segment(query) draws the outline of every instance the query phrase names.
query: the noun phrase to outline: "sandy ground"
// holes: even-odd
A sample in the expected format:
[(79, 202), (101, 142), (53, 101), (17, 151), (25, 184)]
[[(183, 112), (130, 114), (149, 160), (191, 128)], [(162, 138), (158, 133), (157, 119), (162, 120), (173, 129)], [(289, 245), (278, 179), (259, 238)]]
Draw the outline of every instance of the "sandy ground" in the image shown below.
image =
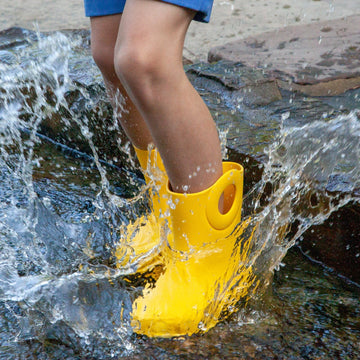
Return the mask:
[[(204, 24), (193, 22), (189, 30), (185, 46), (184, 55), (193, 60), (205, 60), (209, 49), (213, 46), (266, 31), (293, 24), (303, 24), (316, 21), (327, 20), (360, 13), (359, 0), (215, 0), (212, 18), (210, 24)], [(0, 0), (0, 30), (15, 26), (33, 29), (37, 26), (42, 31), (49, 30), (68, 29), (89, 28), (89, 21), (84, 15), (83, 4), (82, 0)]]

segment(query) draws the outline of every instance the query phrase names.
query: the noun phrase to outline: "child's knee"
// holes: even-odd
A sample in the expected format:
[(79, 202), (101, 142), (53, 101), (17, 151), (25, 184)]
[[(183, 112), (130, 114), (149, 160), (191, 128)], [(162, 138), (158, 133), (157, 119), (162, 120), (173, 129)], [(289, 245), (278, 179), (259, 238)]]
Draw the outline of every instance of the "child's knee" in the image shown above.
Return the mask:
[(145, 75), (149, 72), (151, 72), (151, 57), (147, 56), (145, 51), (134, 45), (127, 45), (125, 46), (121, 46), (116, 50), (115, 57), (115, 69), (117, 74), (119, 78), (123, 78), (127, 82), (131, 82), (133, 79), (140, 78)]
[(164, 68), (164, 57), (163, 57), (155, 51), (145, 46), (130, 45), (120, 46), (115, 50), (115, 61), (114, 61), (116, 73), (120, 80), (135, 92), (141, 91), (141, 93), (146, 92), (146, 90), (155, 87), (163, 78), (168, 77), (169, 73)]

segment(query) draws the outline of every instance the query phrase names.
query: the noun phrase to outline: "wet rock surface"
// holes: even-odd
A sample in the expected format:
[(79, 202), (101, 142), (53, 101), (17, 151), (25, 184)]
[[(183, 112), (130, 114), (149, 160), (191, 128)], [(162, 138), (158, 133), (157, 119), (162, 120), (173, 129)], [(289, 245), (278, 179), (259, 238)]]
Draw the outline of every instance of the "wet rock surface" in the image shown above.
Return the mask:
[[(36, 45), (51, 34), (61, 34), (65, 36), (67, 46), (71, 46), (71, 52), (68, 58), (63, 59), (68, 62), (68, 73), (59, 75), (59, 85), (66, 81), (63, 76), (68, 76), (73, 84), (65, 83), (65, 96), (66, 104), (61, 104), (57, 110), (45, 112), (39, 127), (39, 132), (60, 143), (67, 146), (71, 149), (75, 150), (74, 155), (78, 152), (77, 156), (84, 154), (92, 154), (92, 150), (89, 144), (89, 140), (82, 130), (82, 120), (86, 119), (88, 128), (91, 129), (91, 138), (97, 152), (102, 155), (102, 160), (121, 166), (128, 162), (128, 154), (118, 145), (125, 140), (125, 136), (114, 119), (112, 108), (106, 96), (101, 75), (92, 58), (90, 48), (90, 32), (86, 30), (65, 30), (49, 33), (40, 33), (20, 28), (11, 28), (0, 32), (0, 64), (9, 65), (20, 63), (22, 67), (38, 66), (37, 58), (49, 56), (44, 48), (44, 54)], [(42, 79), (46, 99), (47, 103), (55, 109), (57, 98), (54, 92), (54, 80), (45, 70)], [(19, 93), (32, 108), (37, 94), (31, 83), (31, 79), (25, 79), (24, 83), (19, 85)], [(44, 64), (40, 66), (47, 68), (46, 59)], [(51, 72), (57, 70), (53, 68), (47, 70)], [(25, 112), (23, 116), (25, 120), (28, 116)]]
[[(243, 97), (237, 96), (238, 89), (231, 90), (224, 82), (221, 89), (217, 84), (218, 80), (209, 78), (207, 73), (203, 74), (199, 70), (196, 77), (205, 78), (192, 80), (194, 84), (202, 84), (198, 89), (215, 115), (216, 123), (220, 129), (226, 129), (230, 123), (230, 128), (227, 133), (227, 139), (229, 159), (244, 164), (245, 168), (245, 192), (250, 191), (261, 178), (263, 167), (267, 160), (266, 149), (275, 141), (281, 126), (290, 128), (308, 125), (321, 119), (326, 121), (359, 108), (360, 89), (351, 90), (339, 96), (327, 97), (311, 97), (281, 89), (273, 93), (275, 98), (279, 93), (281, 97), (269, 102), (270, 97), (265, 96), (259, 106), (258, 94), (254, 94), (254, 103), (249, 100), (243, 102)], [(353, 203), (335, 212), (324, 224), (312, 227), (304, 233), (299, 245), (306, 254), (313, 259), (323, 263), (355, 282), (360, 282), (360, 250), (359, 246), (360, 232), (360, 216), (358, 203)], [(313, 179), (315, 190), (321, 199), (324, 194), (350, 194), (360, 199), (360, 190), (358, 186), (358, 179), (339, 174), (335, 174), (326, 179)], [(219, 62), (211, 65), (193, 65), (198, 67), (213, 68), (213, 75), (218, 73), (218, 67), (223, 68), (229, 78), (231, 73), (235, 76), (248, 73), (262, 72), (237, 64)], [(321, 206), (321, 202), (312, 205), (310, 198), (310, 204), (304, 206)], [(251, 90), (246, 96), (252, 98)], [(206, 78), (207, 86), (203, 85)], [(211, 88), (211, 95), (207, 92)]]
[(337, 269), (345, 276), (355, 282), (360, 283), (359, 269), (360, 265), (360, 210), (360, 205), (354, 203), (340, 209), (340, 210), (330, 215), (329, 219), (325, 223), (311, 227), (311, 229), (304, 234), (303, 238), (299, 244), (300, 248), (309, 256), (325, 264), (332, 269)]
[[(320, 120), (326, 121), (359, 108), (360, 90), (355, 88), (336, 96), (317, 97), (304, 95), (279, 85), (279, 78), (284, 79), (285, 75), (295, 81), (322, 84), (330, 79), (338, 79), (358, 75), (358, 58), (354, 55), (358, 48), (348, 48), (346, 61), (343, 65), (338, 59), (335, 64), (327, 62), (328, 70), (310, 73), (303, 66), (303, 61), (294, 61), (292, 67), (287, 68), (274, 61), (271, 69), (256, 69), (243, 65), (247, 63), (242, 57), (241, 62), (222, 61), (212, 64), (198, 64), (186, 65), (187, 75), (207, 103), (220, 130), (226, 133), (229, 159), (243, 163), (245, 168), (245, 191), (249, 190), (260, 180), (267, 157), (266, 150), (275, 140), (281, 127), (298, 127)], [(64, 35), (72, 41), (73, 46), (69, 60), (69, 75), (74, 84), (67, 89), (66, 96), (67, 106), (60, 107), (58, 111), (50, 112), (42, 120), (39, 131), (50, 138), (82, 153), (92, 154), (88, 139), (84, 135), (79, 122), (73, 121), (74, 114), (80, 119), (88, 119), (88, 126), (92, 133), (91, 139), (103, 160), (124, 167), (128, 166), (128, 154), (119, 145), (124, 137), (114, 122), (111, 107), (107, 99), (100, 74), (91, 57), (89, 46), (89, 33), (85, 31), (62, 31)], [(359, 205), (355, 203), (333, 214), (326, 223), (310, 229), (304, 234), (301, 247), (305, 253), (354, 281), (360, 282), (359, 229)], [(29, 49), (29, 55), (34, 43), (49, 34), (39, 34), (23, 29), (13, 28), (0, 33), (0, 64), (8, 65), (20, 61), (24, 62), (23, 66), (28, 66), (28, 60), (18, 56), (25, 49)], [(345, 179), (340, 176), (335, 176), (322, 183), (315, 189), (318, 193), (335, 192), (346, 195), (349, 188), (353, 189), (353, 179)], [(258, 52), (271, 53), (264, 50), (265, 43), (260, 42), (256, 45), (245, 45), (254, 51), (250, 55), (256, 58)], [(333, 25), (332, 30), (325, 30), (324, 25), (318, 25), (323, 29), (324, 39), (333, 32), (341, 35), (341, 31)], [(288, 46), (296, 44), (301, 40), (287, 41), (276, 38), (286, 43), (277, 50), (282, 51)], [(54, 95), (50, 86), (47, 91), (48, 103), (53, 104)], [(31, 104), (31, 89), (23, 88), (22, 92), (30, 92), (29, 100)], [(354, 189), (353, 195), (360, 197), (360, 189)], [(276, 72), (280, 67), (281, 76)], [(34, 49), (33, 57), (38, 55)]]

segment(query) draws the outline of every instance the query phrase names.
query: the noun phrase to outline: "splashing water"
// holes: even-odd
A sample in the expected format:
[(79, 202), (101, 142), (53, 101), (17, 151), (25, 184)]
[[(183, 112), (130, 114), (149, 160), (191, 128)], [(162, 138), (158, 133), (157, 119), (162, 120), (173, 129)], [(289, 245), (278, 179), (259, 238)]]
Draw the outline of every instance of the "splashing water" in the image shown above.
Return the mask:
[[(129, 321), (132, 302), (140, 293), (143, 284), (141, 279), (132, 279), (134, 268), (125, 266), (117, 269), (110, 260), (114, 251), (118, 246), (128, 247), (120, 240), (127, 237), (121, 234), (128, 222), (141, 214), (143, 195), (127, 199), (116, 194), (109, 178), (122, 176), (125, 182), (137, 186), (141, 183), (131, 173), (112, 168), (101, 162), (93, 141), (88, 119), (69, 106), (66, 97), (70, 89), (80, 91), (89, 107), (95, 106), (90, 91), (77, 85), (69, 75), (69, 63), (75, 43), (61, 33), (40, 38), (29, 46), (14, 53), (11, 64), (0, 64), (0, 249), (0, 300), (1, 328), (6, 329), (5, 334), (0, 336), (0, 351), (7, 353), (7, 359), (15, 358), (24, 345), (33, 341), (50, 346), (53, 341), (59, 344), (57, 352), (64, 347), (73, 349), (73, 356), (103, 358), (127, 355), (137, 351)], [(239, 250), (247, 255), (236, 263), (234, 275), (228, 286), (242, 282), (245, 269), (252, 268), (252, 279), (246, 279), (253, 284), (247, 298), (258, 298), (271, 281), (273, 272), (281, 267), (284, 256), (307, 229), (326, 220), (331, 213), (351, 201), (358, 201), (360, 166), (360, 130), (359, 113), (355, 111), (329, 121), (321, 120), (305, 126), (293, 128), (282, 127), (276, 140), (267, 151), (268, 158), (261, 181), (244, 197), (244, 207), (251, 210), (251, 214), (244, 214), (244, 220), (249, 222), (247, 230), (238, 237)], [(58, 113), (70, 115), (61, 119), (65, 127), (70, 127), (69, 118), (78, 125), (92, 152), (90, 164), (78, 159), (68, 158), (63, 153), (57, 158), (53, 152), (45, 157), (48, 146), (37, 133), (44, 118)], [(324, 191), (334, 177), (341, 177), (347, 192)], [(70, 193), (71, 202), (61, 204), (60, 191)], [(41, 169), (46, 166), (53, 179), (40, 178)], [(214, 298), (214, 309), (221, 298)], [(234, 303), (231, 312), (239, 309)]]
[[(75, 87), (69, 77), (68, 64), (72, 47), (76, 45), (60, 32), (52, 37), (39, 38), (32, 46), (16, 54), (17, 60), (10, 65), (2, 65), (0, 83), (1, 90), (0, 137), (1, 152), (0, 163), (1, 172), (0, 235), (1, 252), (0, 273), (1, 282), (0, 299), (14, 315), (17, 323), (11, 340), (21, 341), (49, 336), (48, 332), (54, 332), (53, 336), (57, 337), (56, 332), (71, 331), (79, 335), (80, 347), (95, 354), (93, 348), (97, 338), (115, 343), (112, 353), (127, 351), (131, 346), (127, 339), (129, 328), (127, 319), (131, 305), (130, 296), (125, 282), (116, 275), (110, 274), (109, 268), (97, 257), (110, 253), (115, 243), (120, 241), (115, 229), (128, 220), (124, 214), (131, 214), (133, 210), (126, 201), (110, 192), (106, 171), (101, 164), (92, 141), (86, 118), (81, 118), (66, 104), (66, 93)], [(49, 197), (52, 192), (35, 191), (33, 179), (34, 170), (53, 161), (51, 155), (46, 159), (36, 156), (36, 147), (40, 146), (39, 127), (44, 118), (57, 112), (70, 114), (72, 121), (78, 123), (82, 133), (94, 152), (93, 162), (101, 179), (95, 187), (97, 194), (91, 188), (78, 190), (93, 194), (91, 206), (95, 209), (89, 214), (84, 214), (76, 221), (66, 222), (53, 212), (53, 201)], [(90, 172), (91, 164), (85, 172), (78, 163), (73, 165), (71, 173), (85, 174)], [(56, 163), (54, 171), (59, 171), (63, 164)], [(72, 125), (64, 118), (64, 127)], [(91, 103), (89, 96), (84, 91), (84, 97)], [(132, 177), (125, 175), (129, 182), (133, 182)], [(102, 347), (99, 343), (97, 351), (102, 352)], [(97, 274), (89, 267), (95, 267)], [(19, 65), (22, 58), (27, 60)], [(15, 303), (16, 310), (11, 309)]]
[[(253, 260), (261, 273), (271, 272), (281, 266), (281, 261), (290, 247), (294, 245), (304, 232), (313, 225), (323, 223), (330, 215), (334, 211), (355, 199), (354, 195), (359, 189), (360, 184), (359, 180), (360, 172), (359, 163), (360, 149), (359, 145), (360, 127), (358, 113), (354, 112), (348, 115), (340, 116), (332, 121), (320, 121), (298, 128), (281, 128), (278, 140), (272, 145), (268, 151), (269, 160), (265, 167), (263, 176), (248, 198), (251, 203), (246, 207), (254, 209), (255, 215), (252, 220), (252, 224), (255, 229), (255, 244), (251, 252)], [(326, 192), (320, 189), (326, 189), (333, 178), (340, 174), (346, 180), (347, 186), (346, 192)], [(270, 184), (272, 188), (271, 194), (264, 197), (266, 193), (266, 186)], [(295, 225), (290, 234), (289, 233), (291, 225)]]

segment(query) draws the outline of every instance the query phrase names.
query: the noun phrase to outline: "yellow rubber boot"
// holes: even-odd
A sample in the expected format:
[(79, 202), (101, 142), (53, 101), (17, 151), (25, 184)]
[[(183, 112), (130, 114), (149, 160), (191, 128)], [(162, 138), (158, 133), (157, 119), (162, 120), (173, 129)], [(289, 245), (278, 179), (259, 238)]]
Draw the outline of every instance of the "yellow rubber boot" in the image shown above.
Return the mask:
[(162, 228), (166, 226), (165, 223), (169, 221), (168, 200), (168, 196), (166, 190), (168, 180), (164, 166), (160, 156), (157, 150), (146, 151), (134, 147), (137, 156), (144, 176), (146, 184), (150, 186), (150, 202), (151, 212), (144, 216), (139, 217), (135, 222), (129, 224), (124, 231), (126, 233), (125, 246), (121, 246), (116, 250), (115, 255), (117, 259), (117, 267), (136, 264), (136, 272), (145, 272), (161, 262), (159, 254)]
[[(161, 274), (153, 288), (146, 286), (141, 296), (134, 301), (132, 312), (132, 325), (136, 333), (142, 334), (152, 337), (168, 337), (188, 335), (207, 330), (215, 325), (218, 321), (221, 313), (243, 296), (247, 294), (251, 281), (251, 268), (241, 273), (241, 281), (234, 278), (241, 256), (246, 256), (246, 249), (240, 254), (236, 242), (242, 229), (236, 227), (240, 224), (243, 188), (243, 168), (237, 163), (223, 163), (223, 174), (213, 186), (201, 192), (194, 194), (181, 194), (172, 192), (167, 188), (168, 195), (174, 206), (170, 206), (173, 236), (168, 239), (169, 246), (163, 250), (163, 256), (165, 260), (165, 271)], [(219, 211), (219, 200), (224, 194), (224, 214)]]

